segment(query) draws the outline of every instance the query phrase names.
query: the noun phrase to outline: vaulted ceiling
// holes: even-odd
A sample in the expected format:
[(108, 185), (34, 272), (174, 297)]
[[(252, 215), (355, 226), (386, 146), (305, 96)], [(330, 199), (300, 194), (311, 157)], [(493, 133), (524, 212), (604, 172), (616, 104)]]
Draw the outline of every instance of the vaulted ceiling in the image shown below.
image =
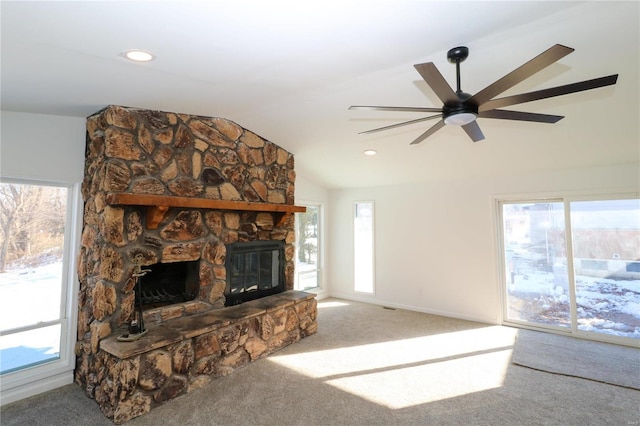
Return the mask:
[[(329, 188), (340, 188), (509, 175), (548, 170), (639, 162), (640, 153), (639, 108), (640, 2), (533, 2), (385, 1), (246, 1), (34, 2), (1, 1), (1, 108), (12, 111), (84, 117), (112, 104), (228, 118), (295, 154), (298, 173)], [(503, 94), (506, 95), (537, 90), (618, 73), (617, 85), (525, 104), (510, 109), (566, 116), (554, 125), (479, 118), (486, 140), (474, 144), (461, 129), (449, 125), (417, 146), (408, 144), (432, 125), (431, 121), (364, 136), (357, 132), (425, 116), (406, 112), (348, 111), (349, 105), (378, 105), (440, 107), (441, 103), (412, 65), (432, 61), (455, 90), (455, 68), (445, 57), (450, 47), (469, 46), (470, 56), (462, 65), (462, 89), (472, 95), (558, 42), (576, 50)], [(149, 63), (131, 63), (120, 54), (134, 47), (151, 51), (157, 58)], [(363, 156), (364, 149), (377, 149), (377, 156)], [(78, 149), (84, 149), (84, 137), (78, 137)]]

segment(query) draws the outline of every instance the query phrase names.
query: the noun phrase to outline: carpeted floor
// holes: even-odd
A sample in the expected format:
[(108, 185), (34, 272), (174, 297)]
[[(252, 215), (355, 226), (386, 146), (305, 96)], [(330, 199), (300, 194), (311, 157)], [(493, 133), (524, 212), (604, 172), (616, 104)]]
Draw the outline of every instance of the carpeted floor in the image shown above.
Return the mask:
[(519, 365), (547, 372), (577, 377), (630, 388), (640, 390), (640, 349), (599, 342), (586, 341), (572, 337), (526, 330), (519, 330), (512, 359), (513, 363)]
[[(173, 400), (132, 421), (127, 425), (306, 425), (620, 425), (637, 424), (640, 419), (640, 391), (579, 378), (548, 373), (512, 364), (513, 345), (519, 330), (334, 299), (319, 302), (319, 332), (266, 358), (251, 364), (196, 391)], [(54, 391), (20, 401), (2, 408), (0, 418), (1, 426), (20, 425), (111, 425), (92, 401), (75, 384)]]

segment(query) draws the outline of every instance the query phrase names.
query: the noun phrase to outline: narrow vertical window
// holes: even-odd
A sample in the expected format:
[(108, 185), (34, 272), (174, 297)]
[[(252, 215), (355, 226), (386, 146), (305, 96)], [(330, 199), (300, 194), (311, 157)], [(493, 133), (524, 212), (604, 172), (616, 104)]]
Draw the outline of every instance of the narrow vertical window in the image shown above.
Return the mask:
[(374, 203), (370, 201), (366, 202), (356, 202), (354, 206), (354, 290), (358, 292), (369, 293), (374, 293)]
[(320, 227), (321, 223), (321, 205), (306, 205), (306, 213), (296, 213), (296, 266), (295, 289), (300, 290), (304, 290), (317, 289), (321, 288), (321, 231)]

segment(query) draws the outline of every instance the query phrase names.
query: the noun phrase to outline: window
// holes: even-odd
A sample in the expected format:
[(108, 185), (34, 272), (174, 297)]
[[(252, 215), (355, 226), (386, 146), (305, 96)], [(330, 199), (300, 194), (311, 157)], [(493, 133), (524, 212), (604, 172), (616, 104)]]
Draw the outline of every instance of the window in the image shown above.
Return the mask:
[(305, 204), (307, 209), (305, 213), (296, 213), (296, 266), (295, 289), (302, 290), (318, 289), (322, 287), (321, 282), (321, 222), (321, 205), (315, 204)]
[(35, 367), (48, 365), (55, 368), (74, 363), (69, 341), (71, 328), (69, 290), (72, 282), (69, 264), (69, 243), (71, 232), (72, 203), (77, 190), (71, 186), (4, 180), (0, 183), (0, 372), (5, 389), (23, 384), (18, 372), (29, 370), (31, 376), (42, 373)]
[(599, 199), (577, 200), (563, 199), (526, 202), (500, 201), (502, 254), (504, 268), (505, 322), (546, 328), (553, 328), (595, 339), (622, 342), (627, 339), (640, 339), (640, 313), (637, 309), (640, 303), (640, 272), (632, 266), (640, 259), (640, 199), (619, 197), (619, 199)]
[(354, 291), (359, 292), (368, 293), (372, 294), (374, 291), (374, 203), (370, 201), (364, 202), (356, 202), (354, 205)]

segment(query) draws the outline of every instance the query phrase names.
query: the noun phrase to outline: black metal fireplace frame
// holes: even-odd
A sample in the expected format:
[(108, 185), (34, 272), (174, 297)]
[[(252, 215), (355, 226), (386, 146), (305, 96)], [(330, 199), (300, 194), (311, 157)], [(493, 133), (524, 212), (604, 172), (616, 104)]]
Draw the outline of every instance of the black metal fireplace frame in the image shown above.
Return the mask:
[[(265, 241), (257, 241), (237, 242), (226, 245), (226, 257), (225, 261), (226, 273), (225, 302), (225, 306), (231, 306), (270, 295), (279, 293), (285, 291), (285, 273), (284, 242), (277, 240), (269, 240)], [(260, 277), (261, 268), (257, 267), (257, 280), (255, 288), (247, 288), (246, 281), (242, 291), (238, 291), (237, 285), (232, 284), (234, 280), (234, 272), (237, 268), (234, 269), (234, 261), (238, 261), (238, 255), (272, 253), (272, 262), (273, 262), (273, 252), (277, 253), (278, 260), (276, 273), (277, 284), (273, 286), (273, 275), (270, 277)], [(271, 274), (275, 273), (271, 269)], [(270, 285), (265, 287), (265, 283)]]

